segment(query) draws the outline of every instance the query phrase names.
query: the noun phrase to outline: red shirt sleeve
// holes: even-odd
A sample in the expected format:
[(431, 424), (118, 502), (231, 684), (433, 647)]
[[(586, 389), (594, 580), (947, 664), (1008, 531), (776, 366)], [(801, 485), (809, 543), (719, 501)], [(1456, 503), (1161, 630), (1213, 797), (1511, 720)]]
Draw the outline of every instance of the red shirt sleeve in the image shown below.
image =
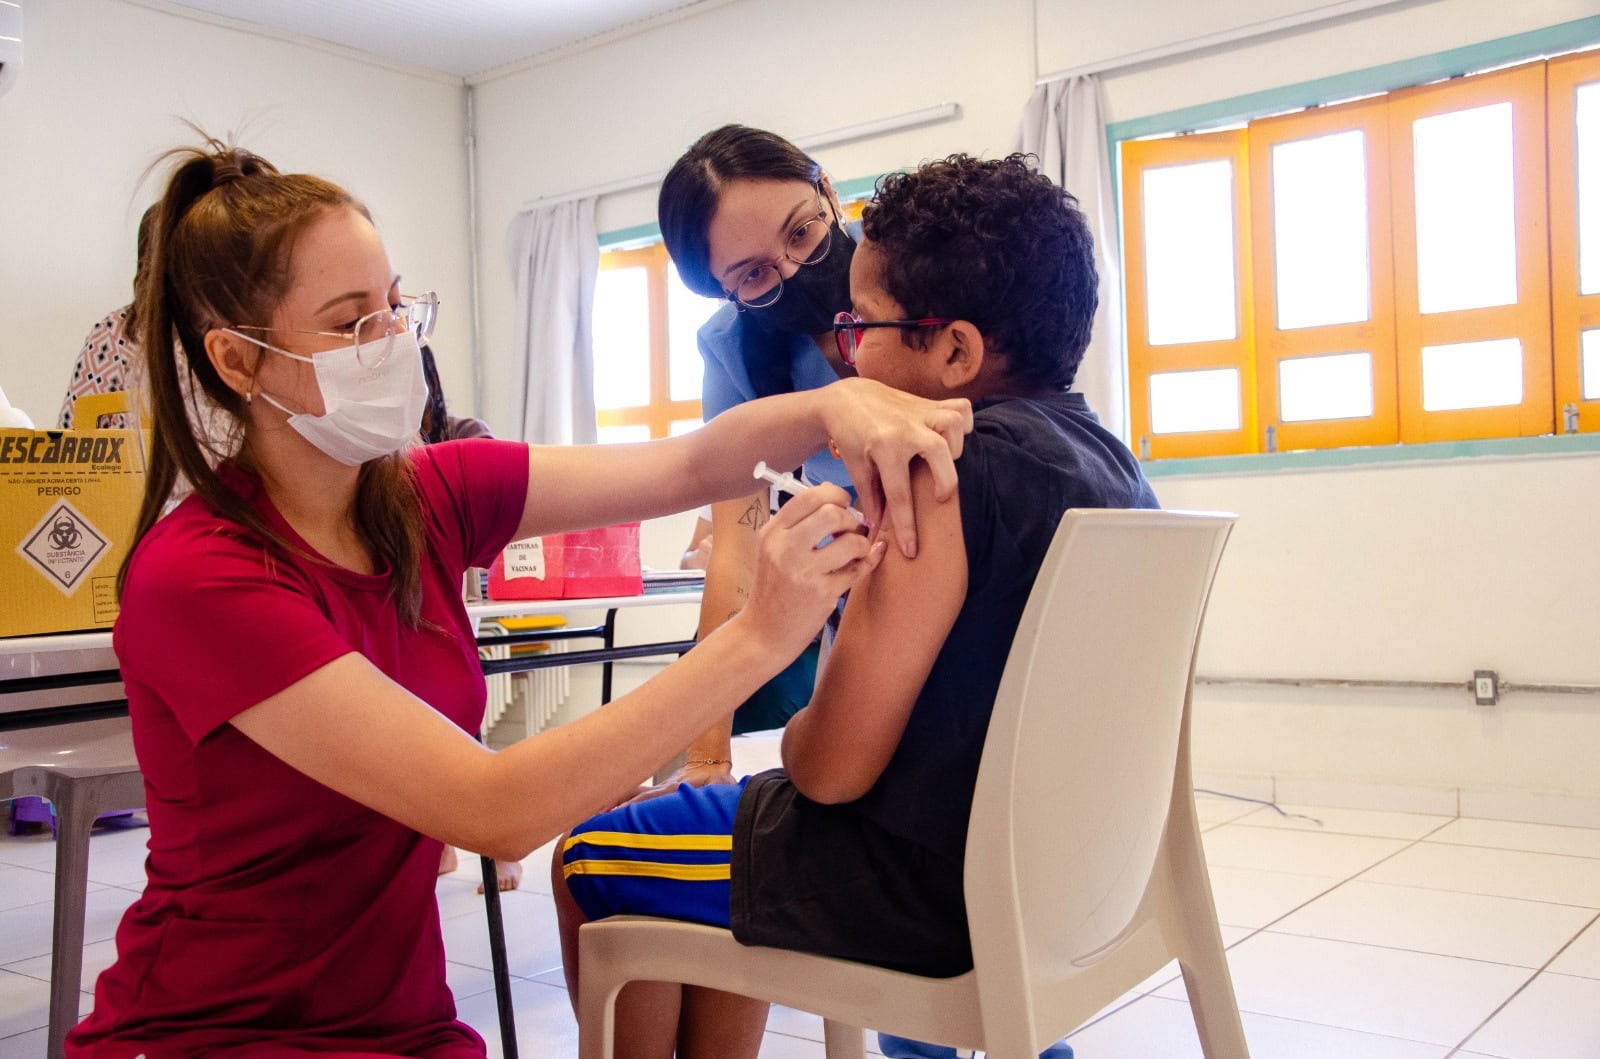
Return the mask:
[(171, 709), (184, 732), (195, 745), (235, 716), (355, 649), (333, 626), (318, 599), (318, 590), (291, 559), (269, 554), (263, 544), (241, 530), (219, 528), (214, 520), (183, 519), (177, 512), (171, 525), (160, 525), (142, 545), (125, 583), (114, 643), (125, 681), (146, 687)]
[(487, 567), (501, 550), (513, 539), (525, 506), (528, 487), (529, 446), (525, 443), (479, 438), (474, 438), (420, 447), (410, 453), (417, 470), (417, 482), (431, 536), (462, 570), (469, 566)]

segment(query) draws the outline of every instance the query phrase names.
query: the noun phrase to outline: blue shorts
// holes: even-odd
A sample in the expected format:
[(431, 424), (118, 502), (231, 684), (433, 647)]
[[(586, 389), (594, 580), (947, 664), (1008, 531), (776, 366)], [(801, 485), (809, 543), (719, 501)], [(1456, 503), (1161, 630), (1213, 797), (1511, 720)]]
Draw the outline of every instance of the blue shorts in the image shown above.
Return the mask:
[(617, 915), (644, 915), (688, 921), (727, 928), (730, 924), (730, 870), (733, 824), (745, 782), (697, 787), (682, 783), (671, 793), (594, 816), (572, 830), (562, 849), (563, 876), (576, 903), (590, 921)]

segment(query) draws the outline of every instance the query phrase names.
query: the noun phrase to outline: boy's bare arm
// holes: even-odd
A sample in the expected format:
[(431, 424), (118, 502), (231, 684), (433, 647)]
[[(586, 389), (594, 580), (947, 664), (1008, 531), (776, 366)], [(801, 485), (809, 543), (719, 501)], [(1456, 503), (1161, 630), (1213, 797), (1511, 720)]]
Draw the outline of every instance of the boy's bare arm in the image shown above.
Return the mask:
[(941, 503), (934, 498), (932, 474), (918, 463), (911, 479), (917, 514), (918, 557), (910, 560), (893, 547), (873, 575), (851, 592), (839, 631), (809, 706), (789, 721), (783, 736), (783, 762), (791, 780), (807, 798), (828, 804), (857, 800), (871, 788), (890, 760), (915, 702), (966, 598), (968, 574), (958, 499)]

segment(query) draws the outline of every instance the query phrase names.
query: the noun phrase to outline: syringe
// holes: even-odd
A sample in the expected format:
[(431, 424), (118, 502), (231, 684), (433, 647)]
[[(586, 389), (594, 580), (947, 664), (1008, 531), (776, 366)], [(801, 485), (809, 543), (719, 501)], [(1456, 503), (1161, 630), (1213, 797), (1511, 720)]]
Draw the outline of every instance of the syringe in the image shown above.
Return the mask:
[[(779, 490), (797, 496), (809, 488), (789, 473), (774, 472), (763, 460), (755, 465), (753, 475), (755, 479), (766, 481)], [(846, 509), (863, 527), (868, 525), (866, 516), (852, 506)]]

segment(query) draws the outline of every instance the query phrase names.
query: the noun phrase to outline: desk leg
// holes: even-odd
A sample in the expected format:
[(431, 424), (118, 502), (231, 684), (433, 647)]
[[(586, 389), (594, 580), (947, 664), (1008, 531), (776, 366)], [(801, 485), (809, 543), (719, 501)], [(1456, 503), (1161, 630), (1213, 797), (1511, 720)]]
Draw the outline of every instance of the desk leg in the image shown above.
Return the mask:
[[(612, 699), (613, 687), (613, 662), (607, 661), (602, 664), (602, 675), (601, 706), (609, 704)], [(615, 631), (617, 610), (613, 608), (608, 611), (605, 623), (603, 639), (605, 649), (609, 651), (615, 646)]]
[(499, 889), (494, 859), (486, 856), (480, 857), (485, 896), (494, 983), (503, 1053), (506, 1059), (518, 1059), (518, 1055), (513, 1005)]

